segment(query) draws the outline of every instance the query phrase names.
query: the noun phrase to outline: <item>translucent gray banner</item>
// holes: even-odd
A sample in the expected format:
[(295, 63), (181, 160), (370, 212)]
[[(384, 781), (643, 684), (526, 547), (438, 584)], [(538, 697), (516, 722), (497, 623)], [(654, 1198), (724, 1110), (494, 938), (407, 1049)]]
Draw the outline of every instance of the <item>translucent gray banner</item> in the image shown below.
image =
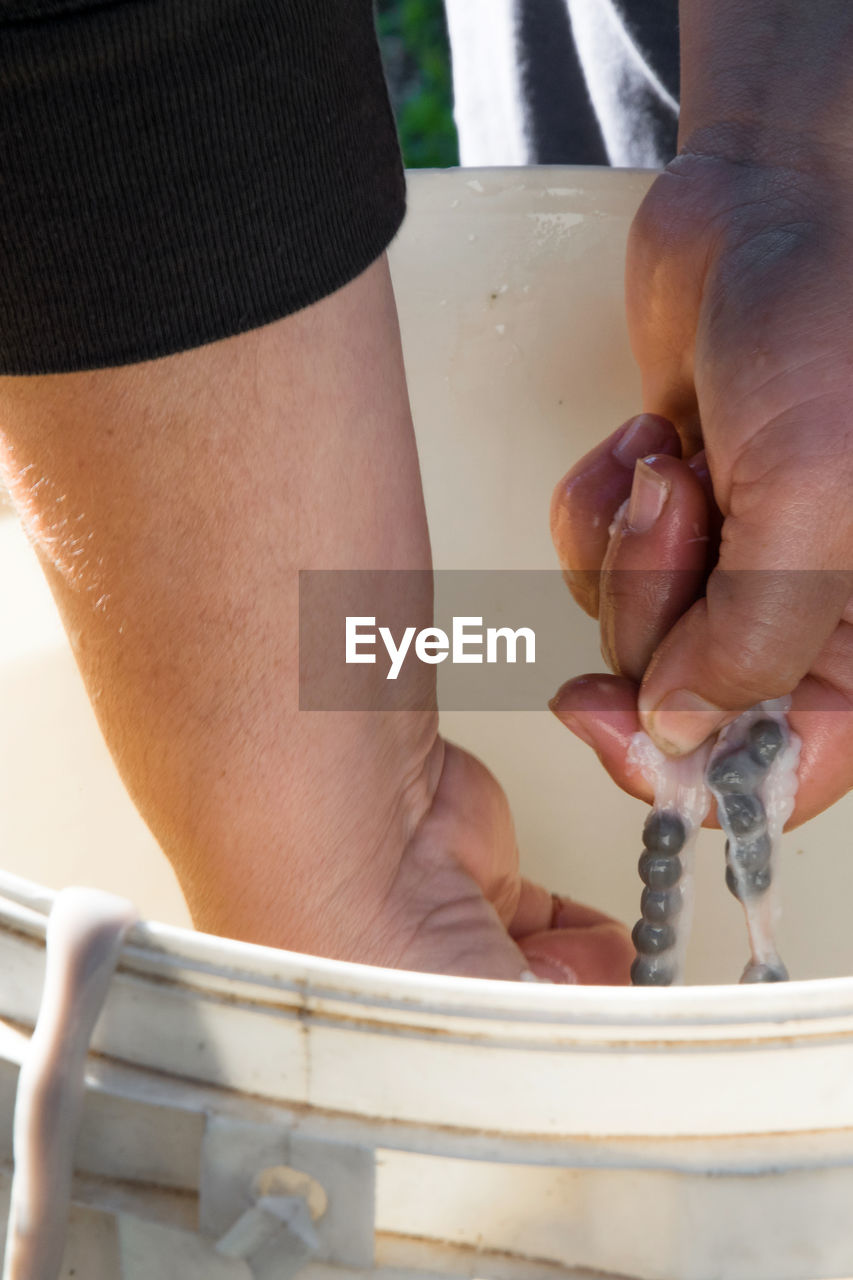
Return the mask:
[(559, 571), (358, 571), (304, 571), (300, 573), (300, 708), (306, 710), (418, 710), (437, 705), (446, 710), (541, 710), (565, 680), (584, 671), (602, 669), (597, 625), (576, 606)]
[[(606, 669), (600, 652), (598, 625), (575, 604), (559, 571), (454, 571), (304, 571), (300, 573), (300, 708), (306, 710), (412, 710), (438, 706), (443, 710), (541, 710), (566, 679)], [(768, 656), (773, 660), (788, 636), (801, 637), (817, 617), (843, 609), (853, 581), (850, 572), (822, 570), (716, 571), (712, 599), (717, 609), (747, 620), (747, 630), (732, 638), (734, 664), (745, 638), (773, 646)], [(655, 634), (661, 600), (680, 601), (667, 625), (694, 597), (701, 580), (664, 570), (611, 572), (603, 582), (604, 593), (622, 609), (623, 626), (633, 626), (637, 634)]]

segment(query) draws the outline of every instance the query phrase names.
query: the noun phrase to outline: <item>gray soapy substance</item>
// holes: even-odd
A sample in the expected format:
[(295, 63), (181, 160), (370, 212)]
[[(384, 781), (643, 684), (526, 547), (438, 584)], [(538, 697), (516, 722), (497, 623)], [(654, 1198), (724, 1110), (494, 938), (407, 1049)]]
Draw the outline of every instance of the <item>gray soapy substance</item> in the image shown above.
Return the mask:
[(693, 904), (693, 877), (692, 866), (696, 837), (710, 806), (710, 796), (703, 778), (710, 748), (704, 747), (678, 760), (666, 757), (645, 733), (637, 733), (632, 741), (628, 758), (630, 763), (641, 769), (654, 791), (654, 805), (643, 828), (644, 851), (639, 860), (639, 871), (645, 885), (641, 904), (642, 916), (635, 926), (632, 936), (637, 953), (631, 972), (633, 985), (664, 986), (682, 982)]
[(628, 761), (642, 770), (654, 791), (654, 806), (645, 824), (639, 870), (645, 886), (641, 904), (642, 916), (631, 934), (638, 954), (631, 972), (634, 985), (668, 985), (681, 982), (693, 902), (692, 856), (696, 836), (713, 798), (726, 838), (726, 883), (744, 907), (752, 955), (739, 981), (747, 983), (784, 981), (788, 975), (775, 947), (774, 930), (779, 908), (775, 873), (776, 853), (784, 825), (793, 810), (801, 741), (786, 724), (790, 699), (774, 699), (751, 708), (721, 731), (712, 747), (705, 745), (689, 756), (673, 759), (660, 752), (643, 732), (633, 738)]
[(726, 836), (726, 883), (744, 907), (751, 955), (740, 981), (746, 983), (782, 981), (789, 977), (776, 949), (774, 934), (780, 908), (776, 874), (777, 854), (782, 830), (794, 807), (800, 742), (786, 722), (790, 699), (777, 699), (758, 704), (723, 729), (719, 734), (708, 765), (707, 780), (717, 802), (718, 818)]
[(99, 1015), (128, 929), (137, 919), (132, 903), (101, 891), (71, 888), (59, 892), (48, 922), (45, 981), (37, 1022), (19, 1075), (13, 1128), (14, 1172), (2, 1280), (56, 1280), (61, 1266), (70, 1198), (74, 1148), (83, 1102), (85, 1065), (90, 1039)]

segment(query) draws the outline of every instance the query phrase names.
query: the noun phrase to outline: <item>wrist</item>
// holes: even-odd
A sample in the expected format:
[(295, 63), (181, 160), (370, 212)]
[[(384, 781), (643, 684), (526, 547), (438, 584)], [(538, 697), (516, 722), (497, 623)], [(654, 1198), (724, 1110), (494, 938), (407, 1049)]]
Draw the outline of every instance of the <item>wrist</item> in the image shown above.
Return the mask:
[(853, 62), (848, 45), (853, 39), (853, 20), (847, 0), (825, 0), (804, 16), (801, 0), (713, 0), (680, 0), (682, 80), (679, 151), (723, 156), (735, 162), (814, 173), (826, 166), (835, 167), (848, 152), (853, 114)]

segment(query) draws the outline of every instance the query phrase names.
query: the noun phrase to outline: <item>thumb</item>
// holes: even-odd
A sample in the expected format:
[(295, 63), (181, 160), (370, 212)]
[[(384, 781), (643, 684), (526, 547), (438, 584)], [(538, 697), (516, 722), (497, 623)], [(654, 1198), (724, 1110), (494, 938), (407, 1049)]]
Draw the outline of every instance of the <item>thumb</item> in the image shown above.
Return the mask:
[(638, 707), (642, 725), (664, 752), (677, 755), (691, 751), (738, 713), (762, 700), (789, 694), (799, 684), (838, 625), (851, 594), (853, 575), (849, 570), (831, 567), (845, 562), (846, 521), (830, 520), (818, 514), (820, 507), (802, 503), (802, 491), (781, 478), (772, 503), (761, 505), (764, 516), (725, 521), (721, 560), (708, 579), (705, 597), (694, 604), (672, 628), (653, 656), (640, 689)]

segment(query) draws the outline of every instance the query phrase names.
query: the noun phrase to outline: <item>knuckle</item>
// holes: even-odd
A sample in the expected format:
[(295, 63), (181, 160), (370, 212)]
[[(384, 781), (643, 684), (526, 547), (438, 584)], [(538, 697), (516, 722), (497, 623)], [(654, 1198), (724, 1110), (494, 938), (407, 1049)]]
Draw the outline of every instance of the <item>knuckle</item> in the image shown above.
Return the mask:
[(599, 589), (600, 576), (598, 570), (580, 569), (564, 571), (563, 576), (571, 595), (578, 606), (589, 616), (594, 619), (598, 619), (600, 602)]
[(712, 261), (721, 264), (729, 284), (737, 284), (745, 268), (772, 273), (776, 264), (790, 263), (800, 250), (829, 232), (827, 202), (816, 197), (814, 182), (796, 168), (736, 162), (724, 155), (698, 152), (682, 152), (668, 165), (649, 190), (636, 215), (629, 238), (629, 262), (649, 270), (666, 259), (694, 260), (708, 268)]
[(631, 270), (644, 270), (651, 272), (680, 235), (681, 228), (675, 213), (674, 202), (660, 175), (651, 186), (633, 218), (629, 233), (628, 246), (628, 265)]
[(688, 250), (702, 241), (709, 221), (709, 214), (714, 202), (710, 198), (710, 175), (694, 163), (692, 157), (679, 156), (669, 163), (649, 189), (633, 220), (629, 240), (629, 259), (632, 253), (656, 259), (675, 252)]
[(779, 627), (751, 613), (748, 618), (728, 610), (726, 616), (713, 622), (705, 657), (706, 669), (715, 687), (728, 691), (728, 699), (746, 707), (764, 699), (789, 694), (804, 675), (798, 646), (794, 651), (787, 645)]

